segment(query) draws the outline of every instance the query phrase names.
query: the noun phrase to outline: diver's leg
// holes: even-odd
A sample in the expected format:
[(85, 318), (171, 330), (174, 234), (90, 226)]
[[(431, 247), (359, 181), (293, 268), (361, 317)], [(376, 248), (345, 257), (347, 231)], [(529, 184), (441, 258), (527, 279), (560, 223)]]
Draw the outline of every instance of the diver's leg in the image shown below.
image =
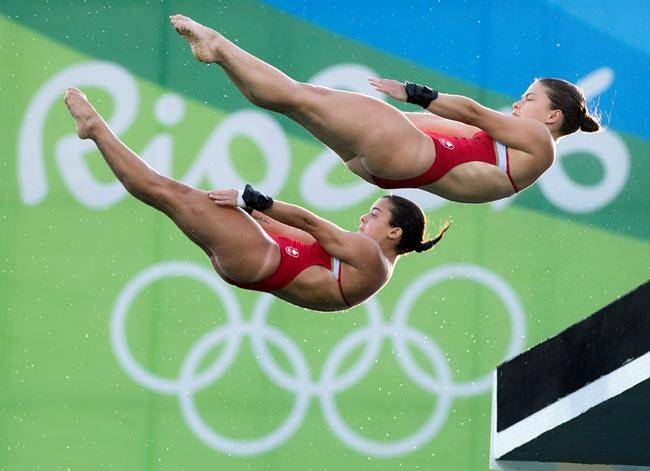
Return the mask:
[(158, 173), (119, 140), (79, 90), (71, 89), (66, 93), (66, 104), (77, 123), (78, 137), (93, 139), (110, 168), (129, 193), (138, 199), (168, 215), (188, 237), (203, 249), (209, 257), (214, 257), (222, 273), (236, 281), (251, 282), (271, 276), (279, 261), (279, 253), (277, 245), (248, 214), (237, 208), (220, 207), (213, 203), (206, 193)]
[(241, 49), (217, 32), (181, 15), (176, 15), (171, 18), (173, 26), (189, 44), (195, 57), (201, 61), (220, 65), (246, 97), (255, 105), (284, 114), (297, 122), (346, 161), (357, 156), (362, 159), (364, 167), (374, 175), (390, 179), (407, 178), (420, 174), (430, 166), (435, 156), (435, 149), (430, 139), (416, 128), (399, 110), (380, 100), (362, 94), (326, 88), (296, 81), (277, 69)]

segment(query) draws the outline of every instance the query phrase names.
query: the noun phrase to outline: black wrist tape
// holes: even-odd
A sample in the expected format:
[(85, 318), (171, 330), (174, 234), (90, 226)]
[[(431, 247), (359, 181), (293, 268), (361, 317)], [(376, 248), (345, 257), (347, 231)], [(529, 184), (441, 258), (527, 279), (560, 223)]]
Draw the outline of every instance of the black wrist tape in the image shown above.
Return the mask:
[(254, 189), (250, 184), (246, 184), (242, 197), (247, 207), (259, 211), (263, 211), (270, 208), (273, 204), (273, 200), (271, 197), (264, 194)]
[(407, 96), (407, 102), (418, 105), (427, 109), (431, 102), (438, 97), (438, 91), (430, 88), (424, 85), (414, 83), (406, 81), (405, 84), (405, 88)]

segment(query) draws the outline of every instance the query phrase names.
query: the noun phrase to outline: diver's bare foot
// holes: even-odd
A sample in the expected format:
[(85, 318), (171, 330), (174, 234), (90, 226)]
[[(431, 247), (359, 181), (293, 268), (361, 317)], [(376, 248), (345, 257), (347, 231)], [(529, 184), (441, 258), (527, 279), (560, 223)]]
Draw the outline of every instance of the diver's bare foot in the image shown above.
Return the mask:
[(77, 126), (77, 134), (82, 139), (92, 138), (103, 123), (103, 119), (88, 101), (84, 93), (75, 88), (68, 88), (65, 93), (64, 101), (72, 116), (76, 120)]
[(195, 58), (200, 61), (206, 63), (219, 62), (218, 46), (222, 36), (215, 31), (194, 21), (191, 18), (178, 14), (169, 17), (174, 28), (188, 43)]

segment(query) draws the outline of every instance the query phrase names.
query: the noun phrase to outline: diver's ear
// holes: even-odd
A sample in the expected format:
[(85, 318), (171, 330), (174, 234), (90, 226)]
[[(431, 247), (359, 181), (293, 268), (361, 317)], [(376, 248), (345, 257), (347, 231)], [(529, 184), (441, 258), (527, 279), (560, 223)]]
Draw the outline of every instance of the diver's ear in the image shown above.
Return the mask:
[(402, 235), (402, 228), (398, 227), (392, 227), (387, 236), (387, 238), (391, 240), (395, 240), (399, 239)]
[(563, 118), (563, 114), (561, 110), (557, 109), (553, 110), (547, 115), (546, 124), (551, 125), (555, 124), (559, 124), (562, 120)]

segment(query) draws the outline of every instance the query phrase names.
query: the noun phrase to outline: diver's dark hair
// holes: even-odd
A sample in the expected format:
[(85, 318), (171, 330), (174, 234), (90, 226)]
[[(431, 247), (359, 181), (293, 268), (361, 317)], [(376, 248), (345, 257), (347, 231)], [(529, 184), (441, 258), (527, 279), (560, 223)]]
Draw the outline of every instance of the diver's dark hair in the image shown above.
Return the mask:
[(426, 217), (422, 209), (418, 205), (407, 199), (397, 195), (390, 194), (382, 197), (391, 201), (391, 217), (389, 223), (392, 227), (398, 227), (402, 229), (402, 234), (397, 247), (397, 254), (405, 254), (413, 251), (418, 252), (422, 252), (428, 250), (441, 240), (442, 237), (449, 226), (448, 222), (445, 223), (434, 239), (423, 241), (426, 229)]
[(579, 130), (586, 132), (597, 132), (600, 128), (599, 117), (589, 114), (583, 92), (576, 86), (569, 82), (564, 80), (552, 78), (542, 78), (535, 80), (545, 86), (549, 98), (553, 109), (560, 109), (563, 114), (563, 121), (559, 131), (562, 136), (571, 134)]

